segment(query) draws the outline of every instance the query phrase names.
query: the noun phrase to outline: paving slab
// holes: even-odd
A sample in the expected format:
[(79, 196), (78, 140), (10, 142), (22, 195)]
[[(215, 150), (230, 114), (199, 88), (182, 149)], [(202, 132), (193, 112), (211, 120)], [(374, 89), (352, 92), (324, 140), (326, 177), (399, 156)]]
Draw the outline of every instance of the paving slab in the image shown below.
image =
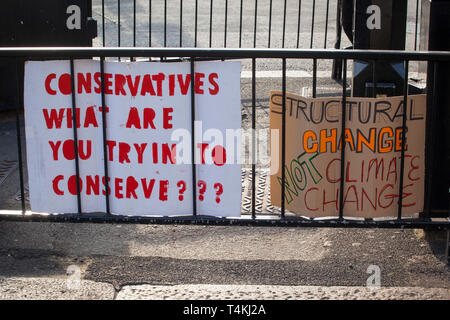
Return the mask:
[(219, 300), (311, 300), (329, 299), (334, 300), (450, 300), (450, 290), (439, 288), (395, 287), (381, 288), (334, 286), (329, 287), (319, 286), (279, 286), (257, 285), (184, 285), (166, 286), (136, 285), (134, 286), (125, 286), (117, 295), (118, 300), (138, 299), (177, 300), (209, 300), (207, 299)]
[(0, 277), (0, 300), (110, 300), (114, 298), (115, 292), (114, 288), (111, 284), (97, 282), (86, 280), (82, 280), (78, 281), (69, 277), (65, 279), (47, 278), (34, 278), (14, 277), (10, 278)]

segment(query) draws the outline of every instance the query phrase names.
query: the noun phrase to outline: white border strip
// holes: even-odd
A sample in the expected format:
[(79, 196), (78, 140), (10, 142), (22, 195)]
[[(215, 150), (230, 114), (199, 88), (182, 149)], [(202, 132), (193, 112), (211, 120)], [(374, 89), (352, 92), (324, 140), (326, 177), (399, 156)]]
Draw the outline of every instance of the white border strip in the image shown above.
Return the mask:
[[(310, 78), (313, 76), (312, 72), (308, 72), (303, 70), (286, 70), (286, 78)], [(256, 71), (256, 78), (282, 78), (282, 70), (277, 70), (275, 71)], [(331, 78), (331, 70), (329, 71), (317, 71), (317, 78)], [(247, 79), (252, 78), (252, 71), (245, 70), (241, 72), (241, 79)], [(352, 72), (348, 70), (347, 77), (349, 80), (352, 76)]]

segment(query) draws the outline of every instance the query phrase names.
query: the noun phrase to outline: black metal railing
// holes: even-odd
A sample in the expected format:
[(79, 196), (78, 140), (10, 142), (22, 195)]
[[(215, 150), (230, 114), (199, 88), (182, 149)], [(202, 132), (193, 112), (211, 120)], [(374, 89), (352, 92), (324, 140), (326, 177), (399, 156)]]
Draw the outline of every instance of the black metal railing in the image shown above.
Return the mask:
[[(23, 63), (24, 60), (63, 59), (70, 61), (70, 72), (73, 81), (74, 73), (74, 58), (98, 58), (101, 75), (101, 95), (102, 105), (105, 105), (105, 90), (104, 67), (105, 59), (112, 57), (147, 58), (156, 57), (169, 57), (178, 60), (190, 61), (191, 80), (195, 77), (195, 60), (205, 60), (250, 59), (252, 74), (251, 81), (252, 128), (256, 128), (256, 63), (258, 59), (276, 59), (282, 61), (282, 95), (286, 97), (286, 80), (287, 59), (304, 60), (312, 62), (313, 66), (312, 80), (313, 86), (313, 97), (316, 97), (317, 79), (317, 60), (342, 59), (344, 67), (342, 89), (342, 135), (345, 130), (347, 87), (347, 72), (348, 62), (352, 60), (380, 61), (387, 60), (404, 62), (404, 79), (409, 79), (409, 66), (411, 61), (428, 61), (431, 68), (435, 68), (437, 63), (450, 62), (450, 53), (444, 52), (365, 51), (361, 50), (308, 50), (286, 49), (208, 49), (150, 48), (0, 48), (0, 58), (14, 58)], [(196, 215), (196, 188), (193, 188), (194, 209), (191, 215), (176, 217), (160, 217), (113, 215), (110, 211), (110, 203), (108, 188), (105, 193), (106, 212), (92, 214), (83, 212), (79, 185), (77, 185), (77, 213), (71, 214), (49, 215), (28, 214), (24, 194), (24, 178), (23, 169), (24, 165), (20, 119), (23, 108), (22, 96), (16, 106), (16, 123), (21, 201), (21, 215), (11, 214), (0, 215), (0, 220), (94, 222), (147, 223), (187, 223), (221, 225), (293, 226), (337, 227), (428, 228), (449, 229), (450, 223), (449, 218), (439, 219), (433, 218), (429, 195), (434, 191), (430, 189), (432, 177), (429, 170), (425, 170), (425, 180), (426, 190), (424, 211), (419, 219), (404, 219), (402, 213), (402, 205), (404, 174), (404, 149), (406, 138), (402, 140), (398, 209), (397, 218), (389, 220), (346, 218), (343, 213), (343, 201), (341, 192), (338, 217), (329, 218), (316, 218), (286, 217), (284, 190), (286, 178), (282, 169), (282, 195), (281, 210), (278, 217), (268, 218), (257, 214), (255, 197), (256, 175), (256, 164), (252, 163), (252, 203), (249, 215), (244, 215), (240, 218), (222, 218)], [(427, 105), (427, 115), (426, 159), (433, 158), (432, 137), (429, 133), (434, 120), (432, 107)], [(282, 99), (282, 125), (281, 142), (282, 158), (281, 168), (285, 168), (286, 136), (286, 99)], [(102, 108), (103, 150), (105, 178), (108, 182), (108, 156), (106, 148), (106, 108)], [(191, 104), (192, 126), (195, 120), (195, 93), (191, 84)], [(341, 137), (342, 145), (340, 173), (344, 176), (345, 139)], [(76, 112), (73, 111), (73, 133), (75, 149), (78, 144), (77, 137)], [(74, 170), (79, 182), (78, 152), (75, 151)], [(408, 82), (405, 80), (403, 102), (405, 106), (408, 98)], [(192, 163), (192, 185), (196, 186), (196, 164)], [(406, 132), (407, 122), (406, 112), (403, 112), (402, 125), (403, 132)], [(72, 88), (72, 109), (76, 108), (76, 91)], [(438, 94), (432, 87), (427, 89), (429, 95)], [(373, 71), (373, 83), (376, 84), (376, 75)], [(195, 141), (194, 132), (192, 128), (192, 141)], [(429, 168), (432, 164), (427, 161), (425, 166)], [(345, 179), (340, 179), (341, 189)], [(16, 79), (22, 79), (18, 71)], [(194, 142), (191, 146), (194, 155)], [(254, 135), (252, 146), (255, 147)], [(373, 95), (376, 96), (376, 85)], [(18, 80), (17, 87), (21, 87)]]

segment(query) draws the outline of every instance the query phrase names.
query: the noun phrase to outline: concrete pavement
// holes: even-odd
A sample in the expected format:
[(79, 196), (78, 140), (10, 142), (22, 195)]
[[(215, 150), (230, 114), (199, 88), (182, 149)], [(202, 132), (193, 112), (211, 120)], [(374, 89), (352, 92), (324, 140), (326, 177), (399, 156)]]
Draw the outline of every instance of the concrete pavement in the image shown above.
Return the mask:
[(110, 300), (115, 298), (115, 291), (112, 285), (105, 283), (101, 283), (85, 280), (81, 281), (79, 287), (75, 289), (67, 285), (67, 279), (43, 278), (26, 278), (20, 277), (6, 278), (0, 277), (0, 300)]
[(139, 285), (137, 286), (125, 286), (117, 295), (116, 300), (137, 300), (141, 299), (162, 300), (242, 300), (330, 300), (450, 300), (450, 290), (435, 288), (430, 289), (405, 287), (380, 288), (354, 287), (294, 286), (221, 285), (195, 285), (161, 286)]
[(126, 286), (117, 291), (109, 284), (84, 280), (80, 281), (79, 288), (74, 289), (67, 286), (67, 281), (63, 279), (43, 278), (0, 278), (0, 300), (27, 300), (31, 299), (42, 300), (256, 300), (380, 300), (450, 300), (450, 290), (439, 288), (397, 287), (385, 288), (350, 287), (298, 286), (237, 285), (178, 285), (170, 286), (138, 285)]

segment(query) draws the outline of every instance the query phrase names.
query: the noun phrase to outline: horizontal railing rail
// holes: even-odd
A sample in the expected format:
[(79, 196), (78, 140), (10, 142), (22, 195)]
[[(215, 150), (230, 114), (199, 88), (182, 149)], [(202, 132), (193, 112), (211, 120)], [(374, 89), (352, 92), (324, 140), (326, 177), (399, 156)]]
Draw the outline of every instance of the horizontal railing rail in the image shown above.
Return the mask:
[(97, 214), (82, 214), (81, 215), (73, 214), (49, 215), (30, 214), (24, 215), (10, 214), (0, 215), (0, 221), (23, 222), (62, 222), (85, 223), (103, 223), (138, 224), (169, 224), (192, 225), (231, 226), (282, 227), (301, 227), (354, 228), (384, 228), (391, 229), (395, 228), (412, 229), (427, 229), (446, 230), (450, 229), (450, 223), (449, 219), (419, 219), (385, 220), (359, 219), (313, 218), (309, 219), (300, 217), (279, 219), (263, 218), (254, 219), (245, 217), (241, 218), (226, 218), (206, 216), (189, 216), (169, 217), (147, 216), (105, 215), (101, 213)]
[(409, 51), (387, 50), (365, 50), (319, 49), (246, 49), (224, 48), (220, 49), (202, 48), (149, 48), (127, 47), (111, 47), (107, 48), (85, 47), (4, 47), (0, 49), (0, 57), (7, 58), (68, 58), (72, 57), (81, 58), (108, 57), (153, 57), (157, 58), (164, 57), (188, 57), (192, 58), (243, 59), (257, 58), (284, 59), (315, 59), (380, 60), (403, 61), (407, 60), (412, 61), (435, 61), (446, 62), (450, 61), (450, 52), (444, 51)]

